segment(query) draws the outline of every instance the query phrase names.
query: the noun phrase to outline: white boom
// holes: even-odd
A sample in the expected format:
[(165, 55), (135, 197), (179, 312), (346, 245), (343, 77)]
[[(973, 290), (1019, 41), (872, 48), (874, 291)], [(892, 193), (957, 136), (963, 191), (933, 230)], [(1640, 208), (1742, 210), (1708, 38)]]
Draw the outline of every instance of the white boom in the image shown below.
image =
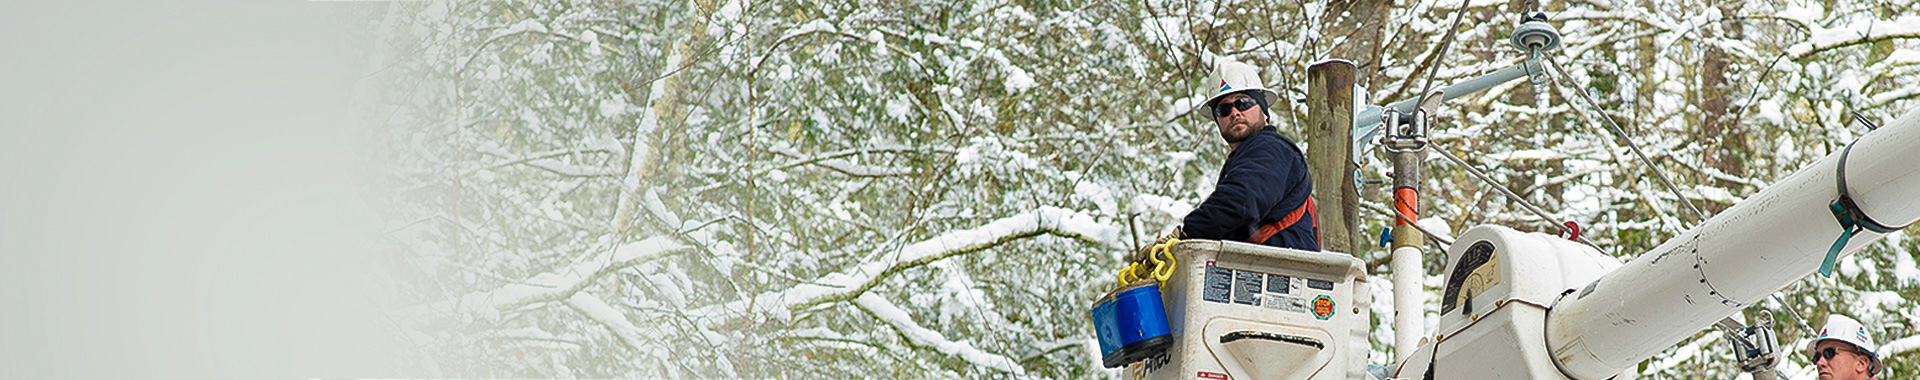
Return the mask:
[[(1566, 375), (1579, 379), (1602, 379), (1635, 365), (1719, 320), (1816, 271), (1841, 230), (1827, 206), (1840, 196), (1835, 177), (1841, 156), (1837, 151), (1802, 169), (1700, 225), (1642, 255), (1563, 300), (1549, 312), (1547, 342), (1555, 362)], [(1865, 214), (1886, 225), (1903, 226), (1920, 219), (1920, 141), (1920, 109), (1856, 140), (1845, 165), (1847, 189)], [(1842, 249), (1841, 256), (1850, 255), (1885, 235), (1862, 230)]]
[[(1401, 361), (1393, 377), (1420, 379), (1610, 379), (1632, 370), (1638, 363), (1816, 271), (1842, 231), (1828, 205), (1840, 197), (1837, 175), (1843, 153), (1835, 152), (1623, 265), (1590, 248), (1546, 234), (1524, 233), (1493, 225), (1469, 228), (1450, 249), (1439, 330), (1408, 359)], [(1885, 226), (1905, 226), (1920, 218), (1920, 171), (1920, 121), (1919, 109), (1855, 141), (1844, 165), (1847, 191), (1861, 213)], [(1845, 258), (1885, 235), (1863, 230), (1855, 234), (1837, 254)]]

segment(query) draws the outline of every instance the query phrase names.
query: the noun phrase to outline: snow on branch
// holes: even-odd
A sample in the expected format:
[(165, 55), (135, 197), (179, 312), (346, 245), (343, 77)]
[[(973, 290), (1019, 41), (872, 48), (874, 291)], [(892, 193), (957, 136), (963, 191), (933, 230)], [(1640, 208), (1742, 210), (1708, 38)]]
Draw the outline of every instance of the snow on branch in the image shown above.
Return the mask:
[(1891, 39), (1920, 38), (1920, 17), (1908, 16), (1895, 20), (1876, 20), (1850, 24), (1835, 28), (1816, 28), (1811, 31), (1811, 36), (1808, 40), (1789, 47), (1787, 53), (1797, 59), (1803, 59), (1811, 55), (1833, 49)]
[(1890, 106), (1896, 101), (1912, 98), (1920, 95), (1920, 89), (1912, 88), (1907, 88), (1903, 89), (1898, 89), (1873, 95), (1872, 97), (1873, 105), (1878, 106)]
[(841, 160), (822, 160), (817, 163), (829, 169), (854, 177), (875, 177), (909, 175), (915, 173), (911, 168), (882, 167), (857, 164)]
[(1023, 369), (1007, 357), (982, 351), (968, 343), (951, 341), (940, 333), (921, 326), (912, 319), (909, 313), (882, 297), (872, 294), (863, 294), (852, 301), (865, 311), (892, 327), (914, 345), (924, 347), (962, 358), (976, 365), (1016, 374), (1023, 374)]
[[(741, 310), (750, 305), (759, 310), (782, 308), (795, 311), (826, 303), (852, 300), (894, 274), (951, 257), (988, 249), (1010, 242), (1045, 234), (1074, 238), (1098, 246), (1112, 245), (1118, 235), (1119, 227), (1096, 221), (1094, 217), (1083, 212), (1049, 206), (1003, 218), (975, 228), (950, 232), (901, 248), (897, 255), (874, 255), (894, 259), (874, 261), (818, 278), (816, 282), (799, 284), (785, 290), (763, 294), (752, 298), (718, 306), (724, 310)], [(709, 309), (699, 314), (717, 311)]]
[(789, 30), (781, 36), (781, 40), (804, 34), (816, 32), (827, 32), (829, 33), (838, 32), (838, 28), (831, 22), (825, 19), (815, 19), (805, 24), (798, 28)]
[(1882, 346), (1880, 355), (1883, 357), (1889, 357), (1902, 354), (1912, 350), (1920, 349), (1920, 335), (1915, 335), (1893, 340)]
[(609, 177), (623, 175), (619, 172), (608, 168), (587, 167), (569, 164), (551, 159), (539, 159), (522, 162), (525, 164), (557, 175), (567, 177)]
[(617, 270), (685, 251), (688, 247), (667, 237), (656, 237), (617, 247), (608, 255), (537, 275), (526, 281), (506, 285), (493, 290), (473, 292), (460, 297), (406, 308), (399, 311), (398, 315), (404, 319), (422, 321), (432, 318), (436, 312), (452, 312), (456, 314), (477, 314), (492, 319), (500, 312), (535, 303), (569, 299), (597, 279)]
[(841, 158), (869, 153), (913, 151), (909, 148), (901, 147), (883, 147), (867, 149), (849, 150), (818, 155), (810, 158), (786, 145), (782, 144), (772, 148), (772, 152), (797, 159), (795, 162), (779, 166), (781, 169), (810, 164), (818, 165), (853, 177), (874, 177), (908, 175), (915, 173), (912, 168), (890, 167), (866, 165), (853, 162)]
[(610, 330), (618, 339), (637, 351), (648, 354), (656, 358), (661, 357), (659, 353), (648, 349), (648, 346), (643, 344), (641, 330), (626, 319), (625, 314), (619, 311), (596, 296), (586, 291), (580, 291), (575, 293), (563, 302), (570, 307)]
[(528, 32), (546, 33), (550, 30), (543, 24), (536, 19), (528, 18), (503, 29), (498, 30), (488, 37), (489, 40)]
[(613, 168), (590, 167), (571, 164), (555, 159), (562, 156), (587, 153), (605, 153), (614, 152), (606, 147), (591, 147), (580, 149), (570, 149), (539, 153), (523, 157), (517, 157), (501, 148), (489, 144), (478, 149), (482, 153), (508, 159), (505, 162), (488, 166), (489, 169), (515, 165), (526, 165), (566, 177), (593, 177), (618, 176), (624, 174)]

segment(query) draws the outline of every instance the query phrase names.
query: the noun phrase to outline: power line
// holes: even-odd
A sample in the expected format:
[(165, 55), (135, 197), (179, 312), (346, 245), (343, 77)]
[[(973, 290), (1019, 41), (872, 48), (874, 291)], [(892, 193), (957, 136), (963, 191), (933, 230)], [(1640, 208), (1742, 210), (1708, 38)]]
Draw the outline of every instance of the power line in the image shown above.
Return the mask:
[[(1695, 218), (1696, 222), (1705, 220), (1704, 213), (1688, 200), (1668, 178), (1664, 171), (1654, 164), (1643, 152), (1632, 139), (1628, 138), (1623, 129), (1608, 115), (1599, 108), (1599, 104), (1588, 95), (1584, 87), (1569, 84), (1561, 86), (1557, 79), (1553, 84), (1565, 91), (1574, 93), (1580, 99), (1584, 100), (1592, 111), (1599, 114), (1599, 118), (1613, 135), (1622, 141), (1632, 152), (1676, 198), (1677, 202), (1685, 205)], [(1543, 55), (1561, 78), (1571, 81), (1571, 77), (1551, 55)], [(1590, 120), (1594, 118), (1583, 112), (1577, 113)], [(1571, 87), (1570, 91), (1565, 87)]]
[(1439, 48), (1434, 52), (1432, 65), (1430, 66), (1422, 89), (1419, 95), (1424, 99), (1417, 103), (1425, 103), (1424, 97), (1428, 96), (1432, 88), (1441, 60), (1453, 41), (1465, 10), (1468, 5), (1470, 0), (1463, 0), (1460, 6), (1454, 10), (1453, 20), (1441, 42)]
[(1563, 232), (1573, 237), (1578, 241), (1603, 252), (1598, 245), (1575, 233), (1563, 222), (1553, 217), (1537, 206), (1495, 181), (1490, 177), (1451, 153), (1437, 144), (1431, 144), (1432, 149), (1462, 168), (1474, 177), (1486, 183), (1540, 218), (1553, 224)]

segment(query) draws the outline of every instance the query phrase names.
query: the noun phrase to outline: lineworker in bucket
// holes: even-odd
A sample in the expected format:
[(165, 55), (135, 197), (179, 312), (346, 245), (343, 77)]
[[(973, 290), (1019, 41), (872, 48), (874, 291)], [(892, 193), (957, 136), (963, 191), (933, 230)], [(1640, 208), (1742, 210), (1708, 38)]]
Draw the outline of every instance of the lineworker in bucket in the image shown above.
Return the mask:
[(1862, 324), (1848, 317), (1836, 314), (1830, 316), (1816, 338), (1808, 346), (1809, 360), (1818, 368), (1818, 378), (1822, 380), (1870, 380), (1885, 367), (1876, 351), (1877, 347)]
[(1321, 250), (1315, 207), (1311, 197), (1313, 186), (1304, 155), (1296, 143), (1278, 132), (1270, 123), (1270, 104), (1279, 97), (1277, 93), (1264, 87), (1254, 66), (1238, 62), (1226, 62), (1217, 66), (1210, 78), (1218, 92), (1204, 104), (1202, 110), (1212, 117), (1222, 138), (1229, 144), (1231, 150), (1223, 166), (1215, 189), (1206, 200), (1184, 218), (1183, 227), (1174, 233), (1176, 237), (1239, 241), (1310, 251)]

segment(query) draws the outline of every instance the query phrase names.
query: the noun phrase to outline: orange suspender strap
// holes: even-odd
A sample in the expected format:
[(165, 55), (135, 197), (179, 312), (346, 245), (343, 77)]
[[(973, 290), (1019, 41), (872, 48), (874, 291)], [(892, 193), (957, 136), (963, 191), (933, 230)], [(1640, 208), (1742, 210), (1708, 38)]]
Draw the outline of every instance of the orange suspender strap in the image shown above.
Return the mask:
[[(1276, 222), (1264, 225), (1248, 241), (1255, 244), (1263, 244), (1279, 232), (1296, 224), (1305, 216), (1312, 215), (1317, 215), (1317, 208), (1310, 193), (1306, 201), (1299, 207), (1292, 211), (1281, 220)], [(1315, 231), (1316, 245), (1321, 244), (1321, 239), (1317, 217), (1312, 220)]]

